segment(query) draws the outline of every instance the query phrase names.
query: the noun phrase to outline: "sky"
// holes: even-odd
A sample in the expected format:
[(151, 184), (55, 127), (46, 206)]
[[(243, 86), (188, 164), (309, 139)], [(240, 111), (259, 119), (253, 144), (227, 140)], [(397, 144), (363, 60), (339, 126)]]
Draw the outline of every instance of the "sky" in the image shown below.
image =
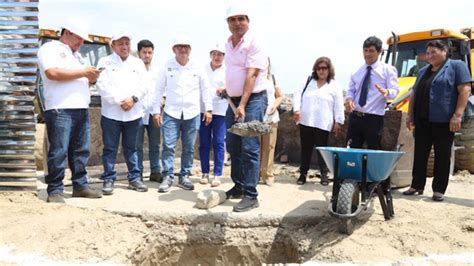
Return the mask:
[[(368, 0), (346, 1), (338, 0), (322, 1), (300, 0), (285, 1), (271, 0), (240, 0), (249, 7), (250, 29), (263, 39), (272, 63), (273, 71), (277, 81), (285, 93), (291, 93), (305, 82), (316, 59), (321, 56), (328, 56), (333, 62), (336, 73), (336, 78), (346, 90), (351, 74), (363, 64), (362, 43), (367, 37), (375, 35), (381, 39), (387, 49), (386, 41), (392, 31), (398, 34), (441, 28), (457, 30), (461, 28), (474, 26), (474, 0), (457, 0), (453, 1), (439, 0), (400, 0), (396, 1), (382, 0)], [(110, 36), (119, 29), (131, 33), (133, 50), (137, 49), (135, 44), (142, 39), (150, 39), (155, 45), (154, 65), (160, 67), (173, 56), (171, 45), (174, 36), (183, 33), (190, 35), (192, 45), (191, 57), (204, 65), (209, 62), (209, 50), (215, 43), (224, 43), (230, 35), (226, 20), (226, 9), (236, 1), (226, 0), (52, 0), (39, 0), (39, 19), (40, 27), (57, 29), (61, 27), (61, 22), (70, 17), (85, 21), (93, 34)]]

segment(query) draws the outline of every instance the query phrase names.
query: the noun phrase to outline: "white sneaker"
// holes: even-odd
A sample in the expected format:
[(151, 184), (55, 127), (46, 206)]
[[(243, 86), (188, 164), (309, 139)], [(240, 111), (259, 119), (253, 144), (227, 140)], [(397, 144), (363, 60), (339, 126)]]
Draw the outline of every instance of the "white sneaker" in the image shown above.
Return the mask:
[(211, 187), (216, 187), (220, 185), (221, 183), (220, 178), (222, 177), (220, 176), (214, 176), (214, 177), (211, 183)]
[(209, 182), (209, 174), (207, 173), (203, 173), (201, 178), (199, 182), (201, 183), (199, 184), (208, 184)]

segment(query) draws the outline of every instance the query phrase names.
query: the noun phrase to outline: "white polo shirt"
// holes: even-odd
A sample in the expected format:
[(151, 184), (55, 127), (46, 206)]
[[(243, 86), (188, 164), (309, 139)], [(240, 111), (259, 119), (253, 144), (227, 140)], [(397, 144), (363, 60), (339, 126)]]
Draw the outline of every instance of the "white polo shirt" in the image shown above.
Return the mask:
[(167, 114), (176, 119), (181, 119), (181, 115), (185, 121), (193, 118), (200, 114), (200, 101), (203, 101), (206, 111), (212, 110), (212, 104), (209, 81), (203, 67), (196, 63), (191, 58), (185, 66), (183, 66), (177, 62), (175, 56), (166, 63), (164, 68), (160, 73), (157, 80), (154, 98), (152, 106), (152, 114), (161, 114), (160, 105), (162, 97), (166, 92), (166, 101), (164, 110)]
[[(228, 103), (226, 99), (224, 99), (217, 95), (217, 89), (221, 88), (225, 88), (225, 69), (224, 65), (212, 71), (211, 63), (207, 63), (205, 67), (206, 73), (209, 79), (211, 90), (210, 89), (212, 101), (212, 114), (215, 115), (225, 116), (228, 107)], [(203, 102), (201, 102), (201, 113), (204, 113), (206, 110)]]
[(72, 70), (83, 69), (87, 66), (78, 52), (73, 53), (69, 46), (59, 41), (54, 40), (41, 46), (38, 52), (38, 64), (41, 76), (43, 80), (45, 103), (45, 110), (58, 109), (80, 109), (89, 107), (90, 100), (89, 83), (86, 77), (68, 81), (57, 81), (48, 79), (45, 73), (46, 70), (55, 68)]
[[(101, 96), (101, 111), (102, 115), (110, 119), (125, 122), (135, 120), (142, 117), (144, 113), (143, 99), (146, 92), (145, 77), (146, 68), (143, 61), (131, 55), (124, 61), (115, 53), (100, 59), (97, 68), (105, 67), (101, 73), (97, 82), (97, 87)], [(124, 111), (120, 106), (122, 101), (135, 95), (139, 100), (130, 111)]]

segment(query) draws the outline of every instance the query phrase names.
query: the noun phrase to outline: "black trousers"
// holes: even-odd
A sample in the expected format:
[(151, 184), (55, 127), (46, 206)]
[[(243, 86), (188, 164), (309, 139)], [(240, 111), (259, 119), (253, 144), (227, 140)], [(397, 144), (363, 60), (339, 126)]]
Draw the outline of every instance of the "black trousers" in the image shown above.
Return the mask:
[(415, 147), (414, 149), (413, 178), (411, 187), (415, 189), (424, 189), (426, 182), (427, 163), (432, 145), (434, 148), (435, 157), (434, 162), (434, 178), (432, 184), (433, 192), (439, 192), (444, 194), (448, 185), (450, 166), (451, 150), (454, 138), (454, 132), (449, 131), (449, 123), (432, 123), (425, 119), (415, 121)]
[[(320, 146), (327, 146), (329, 134), (329, 132), (318, 128), (305, 126), (300, 124), (299, 126), (300, 132), (301, 154), (301, 158), (300, 173), (306, 175), (309, 169), (310, 163), (312, 158), (312, 154), (315, 147)], [(321, 155), (318, 150), (317, 154), (318, 158), (317, 158), (320, 171), (323, 175), (328, 173), (328, 169)]]
[(379, 115), (366, 114), (354, 111), (349, 114), (349, 122), (347, 136), (347, 141), (351, 140), (350, 148), (362, 148), (365, 141), (369, 149), (381, 150), (381, 142), (383, 130), (384, 121), (384, 117)]

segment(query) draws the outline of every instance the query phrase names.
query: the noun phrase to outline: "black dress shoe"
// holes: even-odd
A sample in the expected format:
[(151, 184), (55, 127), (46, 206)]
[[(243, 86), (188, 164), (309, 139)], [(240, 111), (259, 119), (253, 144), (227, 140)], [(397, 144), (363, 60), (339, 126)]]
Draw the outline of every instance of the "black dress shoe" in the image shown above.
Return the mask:
[(413, 195), (417, 194), (419, 195), (423, 195), (423, 189), (418, 189), (410, 188), (402, 193), (404, 194), (402, 195)]
[(259, 203), (257, 199), (256, 198), (252, 199), (247, 197), (243, 197), (243, 199), (233, 207), (233, 211), (236, 212), (243, 212), (248, 211), (255, 208), (259, 207)]
[(226, 192), (226, 199), (241, 199), (243, 197), (243, 193), (241, 189), (236, 188), (235, 186)]
[(161, 173), (157, 172), (159, 173), (151, 173), (149, 177), (149, 180), (152, 181), (160, 183), (163, 181), (163, 177)]
[(298, 177), (297, 183), (298, 185), (302, 185), (306, 183), (306, 176), (307, 178), (306, 174), (300, 174), (299, 179)]

